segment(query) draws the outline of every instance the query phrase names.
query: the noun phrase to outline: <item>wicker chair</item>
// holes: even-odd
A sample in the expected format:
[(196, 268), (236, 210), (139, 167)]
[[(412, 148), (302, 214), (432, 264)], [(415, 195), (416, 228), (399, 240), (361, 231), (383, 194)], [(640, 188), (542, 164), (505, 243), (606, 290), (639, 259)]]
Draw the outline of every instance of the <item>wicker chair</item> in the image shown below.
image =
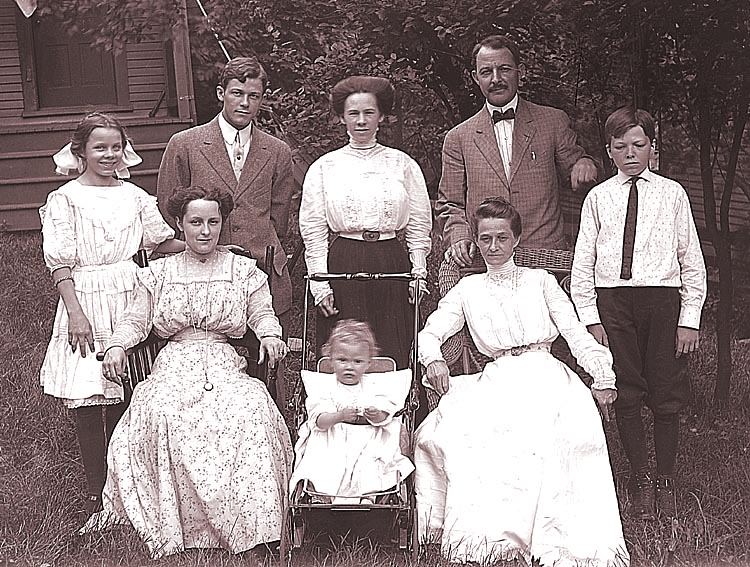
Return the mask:
[[(545, 269), (557, 277), (559, 284), (570, 295), (570, 275), (574, 252), (566, 250), (517, 248), (514, 257), (517, 265), (525, 267)], [(460, 362), (462, 373), (467, 374), (480, 371), (489, 359), (478, 352), (466, 327), (446, 340), (440, 349), (449, 367)], [(461, 268), (451, 259), (444, 259), (440, 266), (438, 274), (438, 284), (440, 296), (443, 297), (463, 276), (471, 274), (482, 273), (486, 271), (486, 266), (481, 255), (477, 252), (474, 257), (472, 266)], [(428, 390), (428, 399), (430, 411), (436, 406), (439, 399), (434, 391)]]

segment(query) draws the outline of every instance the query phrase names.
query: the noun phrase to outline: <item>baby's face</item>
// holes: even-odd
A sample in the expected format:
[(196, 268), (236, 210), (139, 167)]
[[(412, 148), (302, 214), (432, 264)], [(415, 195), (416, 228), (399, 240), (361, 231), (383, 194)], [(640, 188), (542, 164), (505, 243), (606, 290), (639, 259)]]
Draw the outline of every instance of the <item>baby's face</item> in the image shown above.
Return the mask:
[(338, 341), (332, 345), (331, 355), (334, 371), (339, 382), (346, 385), (354, 385), (359, 384), (371, 361), (370, 356), (369, 347), (367, 343), (352, 343)]

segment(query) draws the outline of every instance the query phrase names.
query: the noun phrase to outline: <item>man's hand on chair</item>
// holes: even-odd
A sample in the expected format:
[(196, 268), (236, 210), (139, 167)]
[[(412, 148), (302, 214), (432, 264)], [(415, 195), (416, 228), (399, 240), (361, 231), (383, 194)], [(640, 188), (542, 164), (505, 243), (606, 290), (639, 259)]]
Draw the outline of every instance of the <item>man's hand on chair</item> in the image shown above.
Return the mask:
[(476, 251), (476, 246), (474, 242), (470, 240), (460, 240), (449, 247), (445, 252), (445, 260), (451, 259), (461, 267), (467, 267), (471, 265)]

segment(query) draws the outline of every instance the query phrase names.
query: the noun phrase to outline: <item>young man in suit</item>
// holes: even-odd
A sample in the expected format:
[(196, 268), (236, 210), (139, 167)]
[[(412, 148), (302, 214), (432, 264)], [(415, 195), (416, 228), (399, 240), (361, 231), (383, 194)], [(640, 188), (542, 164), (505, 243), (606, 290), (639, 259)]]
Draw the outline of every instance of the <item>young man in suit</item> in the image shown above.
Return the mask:
[(521, 215), (523, 226), (520, 246), (535, 248), (565, 249), (569, 246), (564, 236), (557, 175), (570, 176), (572, 189), (597, 181), (597, 169), (594, 161), (578, 144), (567, 115), (561, 110), (535, 104), (520, 98), (516, 92), (524, 74), (518, 45), (508, 38), (496, 35), (485, 38), (473, 50), (474, 68), (471, 75), (486, 98), (486, 103), (477, 114), (452, 129), (446, 136), (443, 147), (442, 168), (436, 211), (443, 226), (443, 241), (447, 257), (451, 257), (461, 266), (471, 265), (475, 249), (470, 233), (468, 220), (475, 209), (486, 197), (501, 196), (511, 202)]
[[(255, 57), (233, 59), (225, 65), (216, 88), (217, 97), (223, 106), (221, 112), (208, 123), (174, 134), (168, 143), (160, 167), (157, 184), (158, 203), (164, 217), (174, 226), (174, 222), (165, 211), (168, 198), (176, 188), (194, 185), (224, 187), (232, 194), (235, 206), (222, 228), (220, 239), (221, 244), (236, 244), (247, 250), (262, 264), (268, 245), (275, 246), (273, 265), (269, 278), (273, 299), (273, 306), (286, 335), (291, 315), (292, 287), (287, 267), (287, 255), (281, 243), (287, 233), (288, 219), (293, 190), (291, 150), (287, 144), (253, 126), (253, 119), (258, 115), (268, 81), (265, 71)], [(283, 408), (284, 400), (283, 379), (278, 379), (279, 405)], [(283, 376), (282, 367), (279, 367), (279, 378)]]
[(165, 209), (168, 198), (177, 187), (194, 185), (224, 187), (230, 191), (236, 205), (223, 227), (220, 240), (222, 244), (236, 244), (249, 251), (262, 264), (268, 244), (276, 247), (270, 279), (274, 309), (283, 326), (291, 305), (291, 283), (286, 264), (287, 258), (281, 242), (286, 235), (293, 184), (291, 152), (287, 144), (254, 126), (253, 121), (260, 108), (268, 79), (263, 68), (255, 58), (235, 58), (225, 65), (216, 90), (218, 99), (223, 105), (221, 112), (208, 123), (174, 134), (167, 145), (160, 167), (157, 188), (159, 206), (168, 222), (173, 223)]

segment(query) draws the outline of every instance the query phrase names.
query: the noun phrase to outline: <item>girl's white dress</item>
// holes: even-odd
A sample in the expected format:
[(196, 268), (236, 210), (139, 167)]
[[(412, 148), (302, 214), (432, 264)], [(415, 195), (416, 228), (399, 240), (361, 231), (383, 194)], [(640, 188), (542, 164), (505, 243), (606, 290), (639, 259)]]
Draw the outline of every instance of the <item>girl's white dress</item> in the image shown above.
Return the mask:
[(225, 339), (242, 336), (249, 326), (258, 336), (282, 333), (274, 314), (266, 276), (252, 260), (219, 250), (214, 266), (206, 265), (202, 275), (188, 278), (185, 273), (193, 271), (197, 262), (184, 253), (152, 262), (149, 268), (138, 271), (139, 284), (128, 311), (114, 333), (111, 343), (130, 347), (146, 337), (152, 325), (157, 335), (171, 338), (156, 357), (150, 377), (136, 386), (130, 405), (115, 429), (108, 449), (108, 473), (103, 495), (103, 512), (91, 519), (84, 530), (124, 521), (131, 523), (155, 558), (192, 548), (221, 547), (237, 554), (262, 543), (279, 540), (292, 462), (292, 447), (286, 424), (262, 382), (245, 374), (246, 362)]
[(561, 333), (581, 366), (595, 378), (595, 386), (612, 386), (614, 379), (610, 352), (594, 340), (577, 318), (572, 305), (553, 276), (544, 271), (516, 267), (511, 260), (505, 273), (466, 276), (444, 297), (419, 336), (420, 358), (424, 365), (441, 358), (439, 345), (466, 323), (479, 351), (493, 358), (481, 374), (452, 377), (450, 389), (416, 432), (415, 478), (421, 537), (442, 543), (442, 553), (453, 560), (488, 562), (522, 556), (528, 563), (533, 557), (546, 566), (616, 566), (629, 564), (600, 414), (589, 390), (575, 373), (549, 353), (549, 344)]
[[(306, 404), (309, 419), (301, 426), (298, 442), (295, 447), (296, 463), (290, 483), (291, 490), (302, 479), (310, 480), (318, 492), (336, 496), (332, 503), (357, 503), (360, 498), (351, 498), (389, 489), (414, 471), (413, 463), (402, 454), (400, 445), (401, 421), (392, 415), (403, 407), (411, 380), (411, 371), (407, 369), (383, 374), (365, 375), (358, 385), (345, 385), (338, 382), (335, 375), (302, 371), (307, 395)], [(323, 413), (335, 412), (348, 407), (363, 408), (374, 407), (389, 414), (383, 422), (360, 425), (339, 423), (326, 430), (316, 427), (317, 419)]]
[[(142, 247), (149, 253), (162, 242), (175, 235), (158, 210), (156, 198), (130, 182), (122, 181), (115, 187), (84, 186), (77, 180), (72, 180), (48, 195), (46, 204), (40, 208), (45, 263), (51, 272), (64, 266), (71, 269), (79, 302), (93, 329), (96, 352), (102, 350), (123, 313), (136, 285), (136, 266), (131, 257)], [(92, 353), (82, 358), (77, 350), (74, 354), (68, 342), (68, 314), (61, 299), (57, 307), (51, 338), (40, 372), (40, 379), (45, 393), (63, 399), (68, 407), (121, 402), (123, 398), (122, 387), (104, 379), (100, 364)]]

